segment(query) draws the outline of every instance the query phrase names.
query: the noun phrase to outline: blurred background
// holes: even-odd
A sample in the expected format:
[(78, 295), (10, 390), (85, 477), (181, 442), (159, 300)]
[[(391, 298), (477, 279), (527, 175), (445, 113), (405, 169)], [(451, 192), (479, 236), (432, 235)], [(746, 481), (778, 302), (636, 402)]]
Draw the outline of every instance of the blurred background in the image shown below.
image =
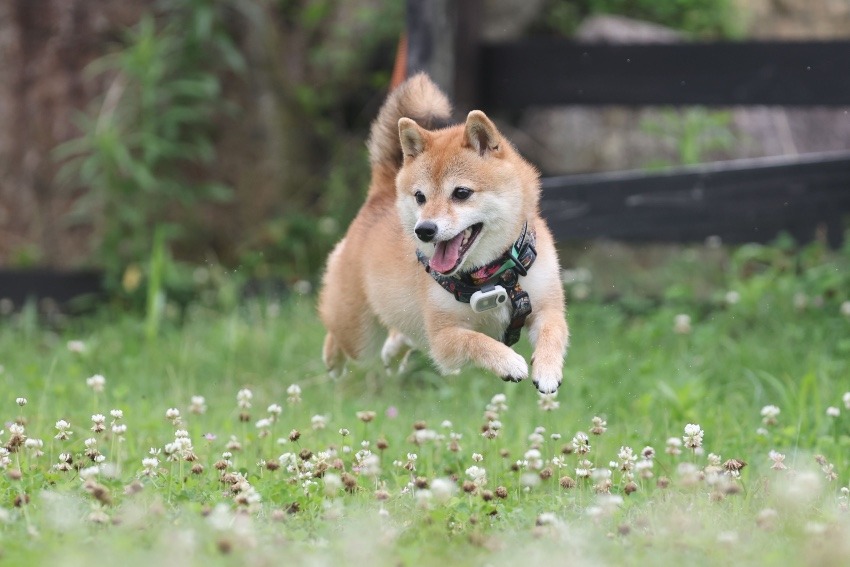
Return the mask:
[[(128, 303), (144, 303), (145, 283), (152, 278), (174, 298), (190, 297), (215, 287), (216, 280), (235, 275), (248, 285), (267, 285), (307, 292), (316, 285), (326, 256), (360, 206), (369, 180), (365, 140), (369, 126), (387, 92), (405, 24), (405, 2), (398, 0), (9, 0), (0, 3), (0, 246), (0, 268), (94, 269), (104, 274), (108, 292)], [(494, 115), (500, 127), (546, 176), (691, 164), (733, 158), (799, 154), (848, 148), (850, 123), (845, 108), (644, 108), (571, 106), (530, 108)], [(833, 39), (850, 37), (850, 1), (831, 0), (481, 0), (475, 14), (482, 42), (500, 42), (533, 37), (563, 37), (592, 42), (682, 42), (718, 39)], [(581, 283), (599, 272), (595, 257), (614, 258), (640, 279), (640, 268), (663, 258), (681, 258), (681, 248), (633, 250), (621, 244), (567, 244), (563, 252), (567, 267), (587, 267), (564, 275), (566, 283)]]

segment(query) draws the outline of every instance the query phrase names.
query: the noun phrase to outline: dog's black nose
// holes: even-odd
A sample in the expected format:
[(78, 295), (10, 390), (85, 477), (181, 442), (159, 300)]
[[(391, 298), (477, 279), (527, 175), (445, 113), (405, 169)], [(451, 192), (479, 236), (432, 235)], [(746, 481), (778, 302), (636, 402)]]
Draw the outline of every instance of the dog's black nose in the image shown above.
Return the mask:
[(438, 230), (437, 226), (434, 222), (428, 221), (424, 221), (416, 225), (414, 231), (419, 239), (424, 242), (430, 242), (435, 236)]

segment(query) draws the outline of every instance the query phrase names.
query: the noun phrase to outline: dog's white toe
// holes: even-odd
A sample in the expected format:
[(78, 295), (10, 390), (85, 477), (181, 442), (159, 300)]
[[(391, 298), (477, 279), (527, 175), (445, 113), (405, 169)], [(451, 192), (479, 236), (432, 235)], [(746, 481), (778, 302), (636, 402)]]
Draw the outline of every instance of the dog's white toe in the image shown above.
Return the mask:
[(510, 351), (510, 354), (502, 361), (498, 373), (504, 381), (520, 382), (528, 377), (528, 365), (524, 358), (514, 351)]
[(533, 382), (541, 394), (549, 394), (556, 393), (562, 381), (562, 373), (559, 371), (545, 371), (535, 367), (532, 372)]

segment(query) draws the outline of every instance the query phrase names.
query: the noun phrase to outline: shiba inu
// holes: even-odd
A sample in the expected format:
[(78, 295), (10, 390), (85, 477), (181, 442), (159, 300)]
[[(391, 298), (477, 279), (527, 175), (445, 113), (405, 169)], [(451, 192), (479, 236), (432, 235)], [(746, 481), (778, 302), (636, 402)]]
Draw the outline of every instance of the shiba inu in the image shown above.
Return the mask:
[(568, 341), (568, 332), (559, 266), (553, 239), (539, 212), (539, 174), (500, 133), (492, 121), (480, 110), (470, 112), (464, 123), (447, 127), (451, 111), (447, 98), (425, 74), (415, 75), (390, 94), (373, 125), (368, 143), (372, 176), (367, 198), (347, 232), (329, 256), (319, 300), (319, 314), (327, 330), (322, 357), (330, 373), (341, 373), (347, 359), (360, 359), (368, 350), (381, 327), (389, 332), (380, 355), (386, 364), (416, 348), (426, 351), (440, 370), (447, 374), (470, 362), (514, 383), (529, 377), (528, 362), (511, 348), (525, 327), (533, 348), (531, 378), (541, 393), (553, 393), (559, 388)]

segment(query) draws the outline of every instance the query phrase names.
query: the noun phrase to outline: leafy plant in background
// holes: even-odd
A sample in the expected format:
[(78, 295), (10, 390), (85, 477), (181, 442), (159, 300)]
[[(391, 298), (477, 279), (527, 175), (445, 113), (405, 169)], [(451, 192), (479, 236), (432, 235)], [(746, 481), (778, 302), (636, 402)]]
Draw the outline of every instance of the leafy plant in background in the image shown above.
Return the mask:
[(658, 119), (644, 119), (640, 125), (643, 131), (670, 143), (676, 150), (676, 161), (672, 163), (664, 160), (658, 160), (649, 164), (650, 169), (672, 165), (691, 165), (703, 162), (710, 153), (731, 148), (735, 140), (730, 127), (732, 116), (728, 111), (710, 111), (701, 107), (695, 107), (682, 111), (671, 110), (663, 112)]
[(398, 39), (403, 29), (404, 3), (391, 0), (358, 3), (345, 0), (278, 0), (268, 5), (267, 17), (271, 23), (264, 30), (268, 47), (273, 52), (301, 52), (301, 57), (290, 57), (287, 65), (270, 70), (269, 75), (287, 136), (305, 149), (296, 157), (281, 154), (282, 160), (294, 166), (279, 189), (286, 194), (279, 208), (260, 221), (239, 245), (239, 266), (255, 278), (277, 277), (289, 281), (314, 279), (321, 270), (327, 254), (362, 203), (368, 185), (369, 167), (364, 143), (369, 127), (386, 93)]
[(204, 178), (203, 167), (214, 159), (214, 117), (230, 109), (222, 97), (222, 74), (239, 72), (245, 65), (221, 16), (228, 4), (212, 0), (174, 1), (159, 3), (158, 20), (149, 14), (127, 33), (121, 49), (94, 62), (90, 71), (111, 77), (111, 83), (95, 112), (78, 118), (82, 136), (57, 148), (57, 158), (66, 160), (62, 172), (90, 188), (79, 207), (78, 215), (99, 216), (99, 257), (113, 291), (135, 292), (142, 280), (141, 267), (151, 252), (156, 230), (175, 242), (186, 236), (182, 226), (191, 221), (199, 203), (227, 201), (231, 194), (227, 185)]
[(613, 14), (660, 24), (699, 37), (739, 37), (742, 33), (742, 20), (736, 13), (733, 0), (549, 0), (540, 17), (534, 25), (534, 31), (540, 33), (551, 33), (571, 36), (587, 16), (603, 14)]

